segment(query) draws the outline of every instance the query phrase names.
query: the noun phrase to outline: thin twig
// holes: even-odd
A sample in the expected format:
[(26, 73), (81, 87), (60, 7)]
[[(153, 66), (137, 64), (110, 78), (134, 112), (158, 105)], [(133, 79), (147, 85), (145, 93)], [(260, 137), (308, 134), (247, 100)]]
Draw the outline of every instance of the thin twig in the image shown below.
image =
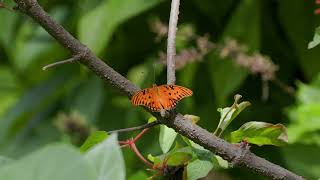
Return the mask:
[(80, 60), (82, 56), (83, 55), (80, 54), (76, 55), (68, 59), (61, 61), (56, 62), (45, 66), (41, 69), (44, 70), (44, 71), (50, 68), (53, 68), (58, 66), (61, 65), (75, 62)]
[(115, 133), (129, 132), (133, 131), (140, 130), (148, 128), (161, 124), (162, 123), (158, 120), (156, 120), (156, 121), (142, 125), (140, 126), (128, 128), (116, 130), (109, 131), (108, 134)]
[(269, 81), (262, 78), (261, 77), (262, 83), (262, 99), (263, 101), (267, 101), (269, 97)]
[(270, 81), (272, 82), (279, 86), (279, 87), (290, 95), (293, 96), (295, 95), (295, 89), (292, 87), (286, 84), (279, 79), (277, 78), (275, 78)]
[(135, 144), (136, 143), (132, 143), (130, 146), (130, 147), (139, 158), (141, 160), (147, 165), (151, 168), (153, 168), (153, 164), (149, 162), (149, 161), (145, 159), (137, 148)]
[(169, 24), (168, 36), (167, 49), (167, 84), (175, 84), (176, 79), (175, 74), (175, 63), (176, 47), (175, 40), (176, 42), (176, 37), (178, 18), (179, 10), (180, 0), (172, 0), (171, 5), (170, 17)]
[(12, 12), (15, 12), (13, 9), (9, 8), (2, 2), (0, 2), (0, 9), (3, 8)]

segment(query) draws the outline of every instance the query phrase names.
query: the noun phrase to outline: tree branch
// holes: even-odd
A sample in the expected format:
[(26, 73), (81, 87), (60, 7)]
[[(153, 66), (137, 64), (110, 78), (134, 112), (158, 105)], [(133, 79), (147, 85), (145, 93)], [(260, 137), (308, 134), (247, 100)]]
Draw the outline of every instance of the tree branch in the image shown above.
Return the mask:
[(178, 19), (179, 10), (180, 0), (172, 0), (171, 5), (170, 17), (169, 24), (168, 32), (167, 51), (167, 84), (175, 84), (176, 79), (175, 74), (175, 63), (176, 47), (176, 43), (175, 45), (176, 39), (176, 35)]
[[(181, 134), (207, 149), (218, 154), (224, 159), (232, 163), (236, 166), (244, 166), (262, 175), (275, 179), (303, 179), (303, 178), (281, 167), (255, 155), (249, 151), (244, 153), (241, 148), (231, 144), (215, 136), (204, 129), (184, 119), (184, 117), (180, 114), (174, 113), (167, 117), (163, 117), (158, 113), (153, 113), (161, 122), (170, 127), (171, 127)], [(32, 18), (38, 23), (63, 46), (67, 49), (74, 55), (81, 54), (85, 54), (79, 62), (80, 62), (97, 74), (97, 75), (129, 97), (136, 93), (139, 89), (128, 80), (115, 71), (92, 53), (87, 47), (82, 44), (69, 33), (60, 25), (53, 21), (51, 17), (43, 10), (36, 0), (14, 0), (18, 5), (18, 9)]]

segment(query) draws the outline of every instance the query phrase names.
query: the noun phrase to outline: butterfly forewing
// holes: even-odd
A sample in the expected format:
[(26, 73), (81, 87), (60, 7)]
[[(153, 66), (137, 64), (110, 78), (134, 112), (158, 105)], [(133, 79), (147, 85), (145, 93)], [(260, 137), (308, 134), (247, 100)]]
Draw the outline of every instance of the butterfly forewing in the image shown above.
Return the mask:
[(131, 100), (132, 104), (137, 106), (140, 105), (148, 107), (150, 110), (155, 111), (160, 111), (161, 109), (161, 105), (157, 99), (156, 91), (155, 90), (157, 89), (151, 88), (147, 88), (140, 91), (133, 96)]

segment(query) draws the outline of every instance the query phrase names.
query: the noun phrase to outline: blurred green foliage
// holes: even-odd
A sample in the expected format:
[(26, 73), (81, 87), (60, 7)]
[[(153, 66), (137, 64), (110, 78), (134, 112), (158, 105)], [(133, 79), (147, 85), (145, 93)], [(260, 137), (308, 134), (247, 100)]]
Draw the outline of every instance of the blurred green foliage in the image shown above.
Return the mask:
[[(315, 7), (314, 0), (277, 1), (273, 0), (258, 1), (252, 0), (190, 0), (181, 2), (177, 47), (178, 53), (197, 46), (185, 39), (191, 28), (191, 34), (198, 36), (208, 35), (211, 42), (220, 43), (227, 38), (233, 38), (247, 47), (249, 53), (261, 53), (270, 57), (279, 67), (276, 77), (285, 84), (296, 88), (297, 92), (293, 97), (282, 87), (269, 81), (269, 96), (266, 101), (262, 101), (262, 85), (261, 78), (227, 59), (223, 59), (216, 50), (211, 50), (199, 60), (190, 62), (177, 71), (177, 83), (193, 90), (193, 96), (180, 102), (177, 109), (183, 113), (202, 117), (198, 124), (212, 132), (219, 122), (219, 113), (216, 109), (232, 104), (234, 94), (240, 94), (253, 105), (241, 113), (225, 131), (226, 136), (239, 128), (247, 121), (260, 121), (276, 124), (281, 123), (288, 127), (288, 138), (290, 145), (281, 147), (252, 145), (253, 152), (267, 159), (309, 179), (319, 179), (320, 161), (318, 153), (320, 149), (320, 79), (319, 46), (315, 46), (319, 40), (319, 33), (313, 31), (320, 25), (320, 17), (313, 14)], [(22, 14), (0, 9), (0, 164), (0, 179), (16, 179), (20, 175), (25, 179), (34, 177), (30, 172), (40, 167), (44, 168), (41, 177), (47, 177), (55, 171), (71, 169), (78, 172), (79, 178), (89, 179), (95, 176), (96, 169), (100, 167), (107, 169), (101, 161), (109, 155), (99, 150), (91, 155), (81, 154), (79, 150), (69, 145), (75, 142), (74, 138), (80, 138), (78, 145), (83, 143), (82, 136), (94, 130), (111, 130), (134, 126), (146, 123), (151, 116), (141, 108), (132, 107), (128, 99), (84, 67), (78, 64), (65, 65), (46, 71), (41, 70), (41, 66), (69, 57), (69, 53), (62, 47), (36, 23)], [(170, 0), (53, 0), (39, 0), (40, 3), (53, 18), (89, 47), (108, 64), (141, 88), (150, 87), (153, 83), (162, 84), (166, 82), (165, 66), (158, 62), (160, 51), (165, 51), (165, 38), (159, 41), (149, 24), (157, 17), (163, 22), (168, 22), (170, 4)], [(192, 142), (177, 136), (176, 142), (188, 144), (192, 155), (188, 168), (190, 180), (205, 176), (212, 169), (226, 179), (264, 179), (243, 168), (220, 168), (228, 166), (223, 160), (202, 148)], [(156, 126), (135, 143), (145, 158), (149, 153), (155, 156), (174, 150), (172, 136), (166, 137), (162, 132), (171, 130)], [(134, 153), (125, 148), (122, 152), (126, 168), (118, 170), (119, 176), (134, 180), (151, 176), (146, 167)], [(52, 161), (65, 166), (56, 166), (50, 171), (42, 164), (49, 165)], [(136, 133), (119, 134), (119, 140), (133, 137)], [(115, 149), (118, 159), (111, 162), (122, 162), (121, 152)], [(9, 7), (15, 6), (13, 0), (2, 0)], [(91, 164), (86, 156), (99, 159)], [(312, 48), (308, 50), (308, 44), (314, 37)], [(68, 179), (69, 171), (65, 171), (64, 178)], [(158, 140), (168, 144), (160, 146)], [(210, 173), (208, 179), (216, 177)], [(117, 147), (115, 142), (112, 146)]]

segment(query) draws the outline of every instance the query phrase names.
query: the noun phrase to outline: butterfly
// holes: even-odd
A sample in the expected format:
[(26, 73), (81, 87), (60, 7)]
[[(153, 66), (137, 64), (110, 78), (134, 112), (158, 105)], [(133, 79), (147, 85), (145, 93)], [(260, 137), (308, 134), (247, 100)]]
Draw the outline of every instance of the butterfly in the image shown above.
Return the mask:
[(185, 97), (192, 96), (193, 92), (189, 89), (185, 87), (176, 85), (168, 85), (164, 84), (166, 85), (159, 85), (161, 86), (154, 85), (150, 88), (143, 89), (139, 91), (132, 97), (131, 102), (132, 104), (136, 106), (141, 105), (146, 107), (152, 111), (156, 112), (160, 112), (160, 111), (173, 109), (177, 104), (177, 102), (184, 98)]

